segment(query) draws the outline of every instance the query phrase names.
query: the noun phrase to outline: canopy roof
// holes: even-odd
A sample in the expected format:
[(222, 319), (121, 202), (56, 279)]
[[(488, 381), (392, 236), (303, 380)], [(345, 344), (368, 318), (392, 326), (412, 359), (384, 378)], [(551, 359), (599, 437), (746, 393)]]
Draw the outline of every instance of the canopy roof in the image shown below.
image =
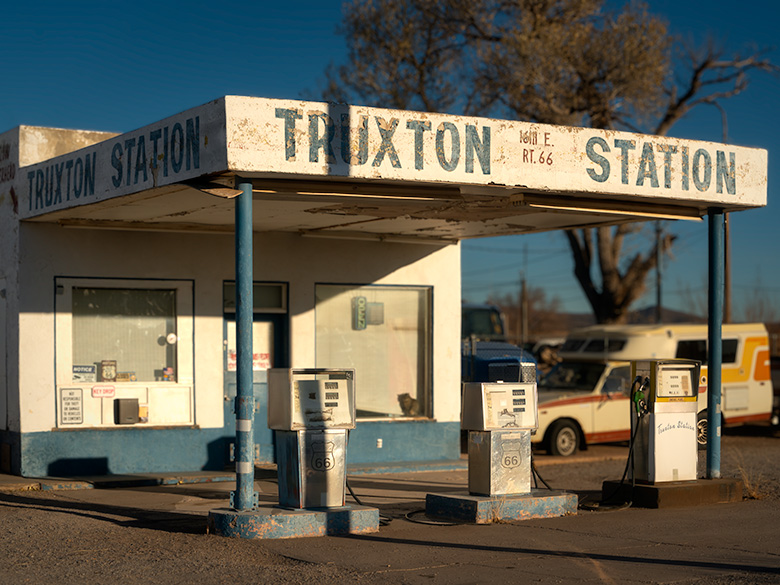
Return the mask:
[(287, 231), (336, 237), (445, 241), (607, 224), (638, 219), (674, 218), (700, 219), (710, 207), (731, 211), (767, 205), (767, 154), (765, 150), (655, 136), (509, 121), (321, 103), (228, 96), (123, 135), (99, 135), (101, 141), (63, 155), (21, 164), (15, 182), (20, 219), (83, 226), (153, 230), (233, 231), (236, 184), (251, 180), (254, 191), (254, 227), (256, 231)]

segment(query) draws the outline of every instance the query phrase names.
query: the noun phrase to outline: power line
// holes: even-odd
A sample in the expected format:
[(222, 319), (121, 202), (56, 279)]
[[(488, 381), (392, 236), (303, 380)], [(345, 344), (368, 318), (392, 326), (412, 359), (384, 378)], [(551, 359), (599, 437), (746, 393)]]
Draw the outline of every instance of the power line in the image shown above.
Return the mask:
[[(519, 254), (523, 251), (515, 248), (496, 248), (487, 246), (473, 245), (468, 245), (464, 243), (463, 248), (464, 251), (481, 251), (495, 253), (504, 253)], [(545, 253), (555, 253), (570, 252), (569, 248), (563, 247), (558, 248), (534, 248), (534, 252)]]
[[(506, 270), (517, 270), (522, 263), (519, 259), (517, 261), (507, 264), (496, 265), (462, 272), (463, 275), (475, 275)], [(556, 253), (548, 253), (546, 254), (541, 254), (533, 256), (532, 260), (527, 262), (528, 265), (535, 264), (545, 261), (549, 258), (558, 254)]]
[(744, 290), (767, 291), (776, 292), (780, 292), (780, 287), (761, 286), (747, 285), (732, 285), (732, 289), (733, 288)]
[[(535, 288), (540, 288), (547, 289), (551, 283), (566, 284), (575, 282), (574, 277), (570, 274), (556, 274), (550, 275), (543, 275), (533, 274), (531, 279), (531, 286)], [(515, 277), (514, 279), (497, 281), (489, 280), (482, 280), (464, 276), (461, 280), (462, 288), (474, 289), (480, 287), (485, 288), (493, 286), (519, 286), (519, 278)]]

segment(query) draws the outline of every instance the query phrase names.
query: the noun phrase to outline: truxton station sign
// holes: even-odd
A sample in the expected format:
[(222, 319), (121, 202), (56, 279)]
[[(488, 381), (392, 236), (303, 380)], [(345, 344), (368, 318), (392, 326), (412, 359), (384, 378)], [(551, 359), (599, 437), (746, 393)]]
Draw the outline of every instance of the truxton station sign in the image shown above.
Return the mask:
[(632, 198), (685, 205), (745, 208), (766, 205), (767, 154), (765, 150), (655, 136), (497, 120), (318, 103), (228, 96), (157, 123), (40, 164), (20, 169), (15, 173), (20, 215), (28, 217), (219, 173), (271, 178), (373, 180), (456, 185), (463, 189), (503, 186), (513, 192), (525, 192)]

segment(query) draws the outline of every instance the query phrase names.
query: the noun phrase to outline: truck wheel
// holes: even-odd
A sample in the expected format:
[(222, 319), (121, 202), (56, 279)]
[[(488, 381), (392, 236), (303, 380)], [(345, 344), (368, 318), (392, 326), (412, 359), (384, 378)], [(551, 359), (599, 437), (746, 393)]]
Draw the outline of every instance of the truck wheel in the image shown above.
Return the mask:
[(548, 442), (548, 453), (552, 455), (565, 456), (571, 456), (577, 452), (579, 445), (579, 432), (576, 426), (572, 421), (564, 420), (558, 420), (551, 426)]

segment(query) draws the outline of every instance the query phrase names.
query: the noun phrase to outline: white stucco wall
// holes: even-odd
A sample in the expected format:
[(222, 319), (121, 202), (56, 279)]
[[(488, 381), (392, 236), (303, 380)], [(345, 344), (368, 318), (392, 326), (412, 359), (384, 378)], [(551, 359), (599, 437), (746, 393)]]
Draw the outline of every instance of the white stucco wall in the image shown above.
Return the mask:
[(60, 129), (29, 126), (20, 126), (0, 134), (0, 275), (1, 289), (5, 289), (3, 327), (0, 331), (5, 349), (3, 357), (4, 361), (0, 370), (0, 430), (20, 431), (20, 426), (19, 381), (19, 323), (18, 258), (20, 181), (24, 172), (22, 168), (99, 142), (116, 135), (114, 133)]
[[(194, 280), (195, 423), (205, 428), (223, 425), (223, 336), (222, 281), (234, 279), (234, 241), (231, 235), (215, 235), (74, 229), (45, 224), (24, 223), (21, 227), (20, 326), (20, 391), (22, 432), (46, 431), (56, 427), (54, 282), (57, 277), (83, 278), (90, 277), (146, 279)], [(314, 283), (433, 285), (433, 377), (434, 417), (440, 421), (455, 421), (459, 419), (460, 373), (459, 334), (460, 290), (460, 253), (458, 245), (437, 246), (304, 238), (295, 234), (255, 234), (254, 280), (288, 282), (292, 367), (314, 366)]]
[(0, 280), (1, 284), (0, 289), (5, 291), (5, 299), (1, 306), (4, 313), (0, 319), (3, 326), (0, 333), (5, 350), (0, 365), (0, 430), (18, 429), (18, 411), (17, 396), (9, 391), (15, 383), (16, 377), (14, 342), (17, 332), (16, 321), (12, 316), (16, 308), (16, 262), (18, 225), (15, 214), (18, 203), (15, 204), (16, 193), (12, 190), (18, 167), (19, 128), (0, 134)]

